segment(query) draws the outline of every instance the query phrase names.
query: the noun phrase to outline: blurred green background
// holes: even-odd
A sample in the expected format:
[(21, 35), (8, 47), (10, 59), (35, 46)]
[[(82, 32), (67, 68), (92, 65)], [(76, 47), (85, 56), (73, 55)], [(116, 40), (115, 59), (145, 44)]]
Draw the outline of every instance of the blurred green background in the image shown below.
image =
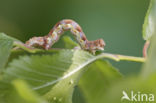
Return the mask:
[[(76, 21), (81, 25), (89, 40), (94, 40), (99, 38), (103, 38), (106, 43), (105, 52), (121, 54), (125, 55), (142, 56), (142, 49), (144, 41), (142, 38), (142, 26), (147, 9), (148, 8), (149, 0), (0, 0), (0, 31), (24, 41), (28, 40), (30, 37), (35, 36), (46, 35), (53, 26), (57, 22), (63, 19), (72, 19)], [(127, 62), (123, 61), (121, 62), (117, 62), (111, 61), (115, 67), (117, 67), (119, 70), (121, 72), (128, 75), (138, 73), (141, 67), (141, 63)]]

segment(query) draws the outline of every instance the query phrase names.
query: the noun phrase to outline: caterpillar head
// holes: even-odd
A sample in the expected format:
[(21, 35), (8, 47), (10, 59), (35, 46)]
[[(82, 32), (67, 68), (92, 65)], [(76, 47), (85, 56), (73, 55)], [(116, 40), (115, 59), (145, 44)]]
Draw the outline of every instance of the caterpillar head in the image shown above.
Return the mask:
[(105, 43), (103, 39), (97, 39), (99, 40), (91, 41), (87, 41), (86, 46), (87, 49), (91, 51), (93, 51), (104, 50)]

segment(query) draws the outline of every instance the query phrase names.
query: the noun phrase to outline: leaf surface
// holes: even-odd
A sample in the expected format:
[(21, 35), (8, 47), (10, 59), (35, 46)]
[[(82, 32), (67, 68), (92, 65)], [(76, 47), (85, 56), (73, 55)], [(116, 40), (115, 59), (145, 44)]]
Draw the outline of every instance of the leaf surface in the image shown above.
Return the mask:
[(113, 82), (120, 80), (122, 76), (118, 71), (107, 62), (102, 60), (99, 60), (95, 62), (89, 66), (87, 71), (84, 74), (80, 80), (80, 82), (78, 86), (79, 86), (83, 94), (85, 99), (86, 99), (87, 103), (105, 103), (104, 96), (105, 98), (105, 94), (108, 90)]
[(2, 69), (5, 65), (7, 61), (10, 54), (10, 51), (13, 45), (13, 40), (7, 36), (3, 33), (0, 33), (0, 71), (2, 71)]
[(156, 25), (156, 0), (149, 0), (151, 1), (146, 15), (145, 18), (143, 26), (143, 38), (146, 40), (152, 39), (151, 38), (154, 33), (155, 33)]
[[(26, 56), (23, 56), (18, 59), (14, 60), (10, 63), (8, 67), (4, 72), (3, 79), (7, 82), (13, 81), (14, 80), (18, 78), (25, 80), (29, 85), (47, 100), (51, 103), (61, 101), (64, 103), (71, 103), (72, 101), (72, 96), (74, 88), (77, 84), (78, 81), (85, 69), (84, 69), (88, 64), (92, 63), (96, 60), (102, 58), (99, 56), (94, 56), (91, 54), (87, 52), (80, 50), (74, 50), (76, 51), (70, 50), (63, 50), (58, 53), (51, 55), (52, 54)], [(109, 69), (102, 72), (104, 72), (106, 76), (111, 77), (113, 76), (109, 70), (110, 69), (108, 64), (106, 68)], [(100, 66), (98, 67), (102, 70), (105, 66), (105, 62), (104, 61), (104, 66)], [(112, 73), (119, 75), (114, 70), (113, 68), (112, 72)], [(98, 64), (96, 65), (101, 65), (103, 62)], [(93, 67), (94, 69), (94, 65), (92, 65)]]
[(15, 80), (11, 83), (5, 83), (4, 81), (0, 81), (0, 103), (48, 103), (46, 102), (33, 91), (30, 88), (24, 81), (20, 80)]

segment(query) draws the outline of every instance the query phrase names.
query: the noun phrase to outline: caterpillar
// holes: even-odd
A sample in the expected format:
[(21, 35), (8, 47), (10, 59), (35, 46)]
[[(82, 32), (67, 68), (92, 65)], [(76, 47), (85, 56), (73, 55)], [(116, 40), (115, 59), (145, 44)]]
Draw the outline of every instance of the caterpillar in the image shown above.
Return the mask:
[(72, 20), (68, 19), (64, 19), (57, 23), (55, 25), (50, 31), (48, 34), (48, 35), (41, 37), (33, 37), (27, 41), (26, 42), (25, 44), (29, 47), (36, 47), (38, 46), (44, 48), (46, 50), (50, 49), (54, 43), (56, 43), (59, 39), (62, 34), (66, 31), (70, 30), (70, 31), (76, 39), (79, 44), (81, 48), (81, 49), (89, 51), (94, 53), (98, 50), (104, 50), (105, 43), (103, 39), (99, 39), (94, 41), (89, 41), (86, 37), (84, 33), (79, 24)]

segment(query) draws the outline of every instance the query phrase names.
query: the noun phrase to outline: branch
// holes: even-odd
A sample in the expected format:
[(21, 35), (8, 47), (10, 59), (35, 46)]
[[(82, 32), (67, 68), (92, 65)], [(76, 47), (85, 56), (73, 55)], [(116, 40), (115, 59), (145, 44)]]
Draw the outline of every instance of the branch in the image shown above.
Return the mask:
[(122, 60), (127, 61), (140, 62), (145, 62), (146, 59), (142, 57), (126, 56), (124, 55), (115, 54), (105, 53), (102, 53), (96, 57), (99, 58), (107, 58), (117, 61), (121, 61)]
[[(145, 62), (145, 58), (141, 57), (128, 56), (116, 54), (104, 53), (102, 53), (96, 56), (97, 59), (105, 58), (107, 58), (117, 61), (122, 61), (120, 60), (128, 61), (141, 62)], [(16, 47), (11, 50), (14, 51), (15, 51), (20, 48), (25, 50), (26, 51), (27, 51), (31, 53), (41, 52), (46, 51), (42, 49), (38, 49), (27, 47), (28, 46), (20, 42), (14, 42), (14, 45)], [(48, 52), (53, 52), (62, 50), (64, 49), (58, 48), (51, 48), (53, 49), (49, 49)]]
[[(29, 47), (23, 43), (21, 42), (16, 42), (18, 41), (14, 42), (13, 46), (15, 46), (12, 50), (12, 52), (16, 51), (20, 49), (22, 49), (30, 53), (32, 53), (43, 52), (47, 50), (34, 48)], [(53, 52), (61, 50), (64, 50), (60, 48), (52, 48), (47, 51), (52, 52)]]
[(150, 45), (150, 41), (147, 40), (144, 45), (143, 50), (143, 56), (146, 57), (147, 57), (147, 53), (149, 45)]

